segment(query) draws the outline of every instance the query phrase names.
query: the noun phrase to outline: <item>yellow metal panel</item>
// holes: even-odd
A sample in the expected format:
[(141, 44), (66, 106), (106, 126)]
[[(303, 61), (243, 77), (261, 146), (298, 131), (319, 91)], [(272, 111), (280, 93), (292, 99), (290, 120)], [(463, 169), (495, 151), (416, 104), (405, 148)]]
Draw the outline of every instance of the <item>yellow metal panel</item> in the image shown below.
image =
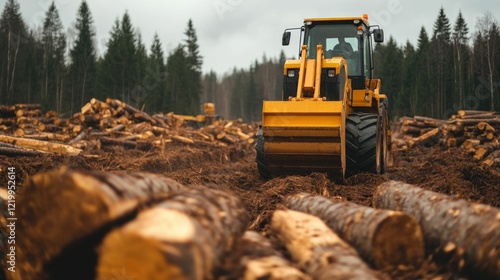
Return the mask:
[(353, 95), (352, 106), (355, 107), (371, 107), (372, 105), (372, 98), (373, 92), (369, 90), (353, 90)]
[(324, 22), (341, 21), (354, 20), (358, 20), (363, 21), (368, 27), (369, 25), (368, 20), (364, 18), (361, 16), (354, 16), (350, 17), (340, 17), (322, 18), (308, 18), (304, 19), (304, 22)]
[[(287, 60), (285, 63), (284, 68), (283, 75), (288, 75), (287, 70), (290, 69), (299, 69), (300, 67), (300, 60)], [(297, 76), (297, 73), (296, 74)]]
[(264, 127), (268, 126), (275, 127), (339, 127), (342, 122), (341, 114), (342, 110), (342, 101), (321, 101), (303, 100), (301, 101), (264, 101), (263, 108), (263, 119), (262, 123)]
[(314, 90), (315, 80), (316, 61), (313, 59), (308, 59), (306, 64), (305, 79), (304, 85), (303, 88), (304, 91), (312, 91)]

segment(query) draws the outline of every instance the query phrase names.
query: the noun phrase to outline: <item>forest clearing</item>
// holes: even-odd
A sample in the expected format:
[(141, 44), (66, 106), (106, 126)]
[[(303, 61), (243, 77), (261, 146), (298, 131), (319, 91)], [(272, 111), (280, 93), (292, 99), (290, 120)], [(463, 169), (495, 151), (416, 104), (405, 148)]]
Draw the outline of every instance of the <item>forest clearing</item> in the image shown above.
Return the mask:
[[(500, 273), (498, 250), (500, 237), (499, 118), (495, 112), (459, 112), (450, 120), (423, 118), (404, 118), (393, 124), (393, 165), (382, 175), (362, 173), (338, 182), (319, 172), (305, 176), (284, 176), (266, 181), (260, 178), (256, 168), (254, 146), (257, 124), (247, 124), (239, 120), (222, 120), (196, 128), (174, 113), (149, 115), (116, 99), (101, 100), (93, 99), (71, 118), (63, 118), (52, 112), (43, 112), (35, 105), (0, 106), (1, 185), (7, 186), (9, 168), (13, 167), (16, 180), (16, 273), (6, 273), (8, 279), (162, 279), (168, 278), (211, 279), (283, 279), (331, 279), (336, 276), (354, 279), (457, 279), (497, 278)], [(9, 199), (7, 189), (1, 189), (5, 205)], [(4, 270), (10, 266), (3, 259)]]

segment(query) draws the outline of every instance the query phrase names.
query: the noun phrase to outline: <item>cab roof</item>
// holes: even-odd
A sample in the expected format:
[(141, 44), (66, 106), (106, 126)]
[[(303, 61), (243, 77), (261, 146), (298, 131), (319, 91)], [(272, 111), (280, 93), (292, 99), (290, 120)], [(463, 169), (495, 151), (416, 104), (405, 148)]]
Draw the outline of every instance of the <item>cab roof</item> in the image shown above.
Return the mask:
[(319, 18), (306, 18), (304, 19), (304, 23), (309, 22), (323, 22), (342, 21), (350, 21), (359, 20), (363, 22), (368, 26), (369, 26), (368, 20), (368, 16), (369, 15), (365, 14), (363, 16), (359, 16), (339, 17)]

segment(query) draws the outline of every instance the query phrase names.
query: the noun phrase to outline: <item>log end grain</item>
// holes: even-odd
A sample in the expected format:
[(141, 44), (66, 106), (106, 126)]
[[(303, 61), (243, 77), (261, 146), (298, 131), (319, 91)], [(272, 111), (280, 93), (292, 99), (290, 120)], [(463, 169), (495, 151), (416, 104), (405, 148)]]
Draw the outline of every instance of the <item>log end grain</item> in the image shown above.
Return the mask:
[(423, 235), (421, 228), (417, 221), (410, 216), (400, 212), (392, 212), (392, 215), (387, 216), (378, 226), (374, 234), (372, 244), (372, 259), (375, 267), (379, 268), (397, 265), (403, 265), (419, 267), (425, 256), (425, 247)]
[[(122, 204), (114, 208), (110, 208), (112, 198), (103, 195), (98, 188), (102, 183), (94, 178), (78, 173), (72, 173), (63, 169), (56, 171), (37, 175), (30, 178), (24, 186), (23, 194), (19, 198), (19, 207), (18, 212), (20, 217), (18, 231), (20, 243), (17, 247), (21, 272), (38, 271), (42, 269), (42, 264), (50, 261), (62, 251), (69, 244), (84, 237), (105, 224), (112, 218), (133, 207), (132, 205)], [(70, 229), (60, 225), (72, 225)]]
[(141, 213), (136, 219), (125, 226), (110, 233), (104, 240), (100, 250), (97, 272), (97, 279), (112, 279), (118, 275), (126, 276), (135, 279), (202, 279), (203, 275), (196, 275), (195, 273), (206, 272), (206, 264), (210, 260), (204, 260), (197, 250), (193, 250), (192, 242), (195, 237), (195, 226), (189, 216), (176, 210), (154, 208)]

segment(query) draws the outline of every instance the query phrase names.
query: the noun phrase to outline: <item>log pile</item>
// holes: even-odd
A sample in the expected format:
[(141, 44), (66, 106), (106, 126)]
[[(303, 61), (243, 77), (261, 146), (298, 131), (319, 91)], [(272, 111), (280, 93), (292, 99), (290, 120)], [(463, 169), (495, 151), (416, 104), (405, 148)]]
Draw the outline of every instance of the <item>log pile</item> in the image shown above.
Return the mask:
[(426, 147), (438, 145), (446, 148), (461, 147), (476, 160), (487, 166), (500, 168), (500, 113), (496, 112), (465, 110), (460, 110), (448, 120), (441, 120), (424, 117), (416, 116), (412, 118), (407, 117), (400, 119), (400, 135), (392, 138), (392, 150), (396, 151), (418, 146), (422, 146)]
[(281, 206), (270, 215), (266, 235), (248, 230), (248, 216), (241, 200), (228, 190), (214, 185), (187, 186), (162, 176), (146, 173), (112, 173), (89, 171), (76, 171), (61, 169), (33, 176), (25, 182), (23, 192), (18, 198), (16, 229), (16, 273), (7, 273), (7, 279), (282, 279), (388, 279), (401, 273), (399, 279), (429, 279), (427, 274), (413, 275), (426, 266), (424, 247), (429, 255), (439, 250), (455, 260), (457, 272), (465, 268), (465, 275), (479, 276), (483, 279), (495, 279), (500, 273), (500, 260), (498, 253), (500, 238), (500, 209), (478, 204), (423, 190), (411, 185), (393, 181), (381, 184), (374, 195), (373, 208), (358, 205), (341, 198), (330, 198), (308, 194), (292, 194), (285, 197)]
[(256, 125), (245, 124), (240, 120), (230, 121), (214, 120), (210, 123), (203, 123), (200, 128), (194, 127), (182, 116), (171, 113), (150, 115), (131, 106), (119, 100), (107, 98), (104, 102), (94, 98), (80, 109), (82, 110), (69, 118), (65, 118), (52, 111), (42, 114), (40, 104), (19, 104), (11, 106), (0, 105), (0, 134), (16, 138), (0, 139), (1, 143), (7, 143), (14, 146), (0, 146), (0, 154), (9, 155), (36, 155), (49, 152), (74, 155), (60, 149), (54, 150), (49, 143), (57, 143), (63, 145), (68, 145), (88, 153), (118, 148), (123, 149), (138, 149), (146, 151), (153, 149), (164, 150), (169, 143), (174, 142), (193, 145), (212, 146), (251, 145), (254, 141)]

